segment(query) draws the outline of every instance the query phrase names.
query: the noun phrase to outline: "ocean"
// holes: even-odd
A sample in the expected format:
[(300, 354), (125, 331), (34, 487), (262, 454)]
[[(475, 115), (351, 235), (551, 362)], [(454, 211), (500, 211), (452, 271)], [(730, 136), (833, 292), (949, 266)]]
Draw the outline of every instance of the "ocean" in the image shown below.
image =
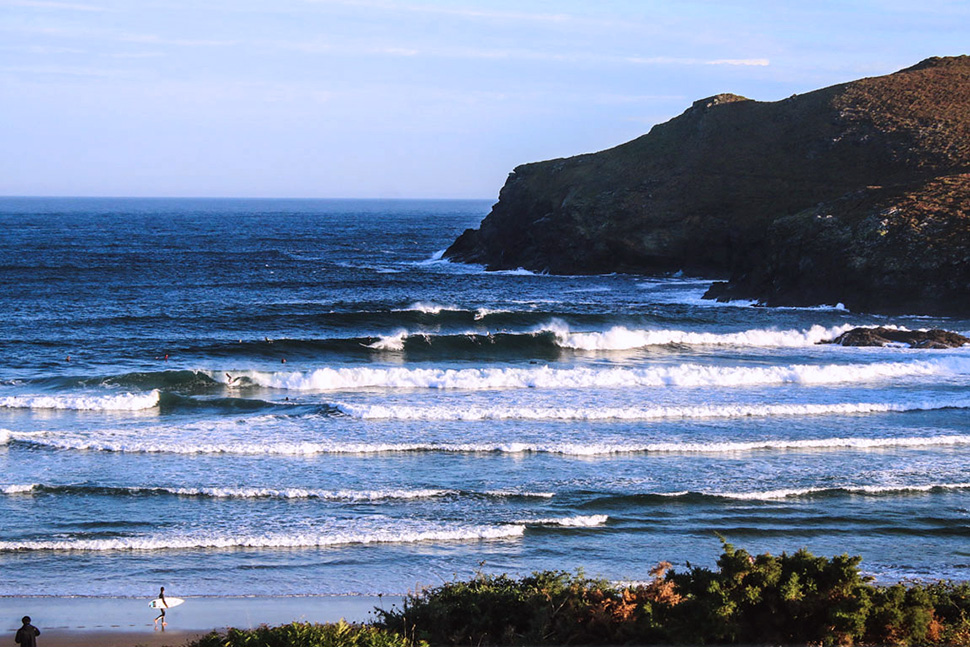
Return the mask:
[(718, 304), (700, 298), (710, 282), (683, 276), (548, 276), (525, 271), (493, 272), (441, 260), (441, 250), (489, 211), (487, 201), (425, 201), (1, 198), (0, 217), (0, 596), (147, 596), (162, 586), (177, 596), (397, 594), (480, 572), (520, 575), (551, 568), (624, 582), (644, 580), (656, 562), (713, 566), (724, 539), (753, 553), (809, 550), (819, 555), (861, 554), (863, 571), (886, 583), (910, 578), (970, 580), (970, 349), (849, 348), (817, 344), (855, 326), (888, 325), (970, 331), (968, 320), (859, 314), (837, 307), (767, 309), (748, 303)]

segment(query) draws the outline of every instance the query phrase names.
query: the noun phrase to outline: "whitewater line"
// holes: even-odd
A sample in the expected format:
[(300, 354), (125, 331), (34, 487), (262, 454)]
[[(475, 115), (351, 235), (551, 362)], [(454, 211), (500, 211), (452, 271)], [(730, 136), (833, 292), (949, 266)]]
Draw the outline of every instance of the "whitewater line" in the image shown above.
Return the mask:
[(0, 493), (8, 495), (39, 493), (78, 493), (85, 494), (96, 493), (130, 495), (155, 495), (160, 494), (195, 497), (257, 499), (314, 499), (356, 502), (372, 502), (388, 500), (407, 500), (437, 498), (457, 496), (496, 498), (552, 498), (555, 494), (543, 492), (493, 491), (478, 492), (448, 489), (425, 489), (405, 490), (399, 489), (377, 490), (323, 490), (300, 488), (265, 488), (201, 487), (99, 486), (64, 484), (58, 485), (30, 483), (20, 484), (0, 485)]
[(0, 541), (0, 552), (7, 551), (147, 551), (173, 549), (285, 548), (307, 548), (354, 545), (402, 543), (470, 541), (520, 537), (525, 531), (525, 525), (506, 525), (497, 527), (480, 527), (465, 529), (400, 532), (386, 531), (367, 533), (338, 532), (329, 534), (261, 535), (194, 537), (122, 537), (106, 539), (42, 540), (36, 541)]
[(324, 454), (363, 454), (428, 452), (457, 453), (546, 454), (569, 456), (604, 456), (635, 453), (672, 454), (717, 454), (762, 451), (803, 451), (836, 449), (857, 450), (896, 448), (917, 448), (970, 445), (970, 435), (887, 438), (848, 438), (844, 437), (796, 440), (792, 439), (698, 443), (665, 442), (651, 443), (538, 443), (518, 442), (496, 443), (324, 443), (306, 442), (267, 444), (249, 443), (195, 444), (138, 440), (120, 441), (41, 437), (34, 434), (9, 433), (8, 440), (28, 445), (65, 450), (135, 453), (206, 454), (305, 456)]
[[(307, 372), (277, 372), (243, 371), (237, 372), (259, 386), (296, 391), (330, 391), (369, 388), (414, 389), (457, 389), (466, 390), (664, 387), (701, 387), (710, 386), (737, 387), (782, 384), (831, 384), (868, 382), (906, 377), (970, 375), (970, 356), (948, 356), (922, 360), (847, 364), (793, 364), (781, 366), (716, 366), (693, 363), (666, 366), (595, 368), (587, 367), (565, 368), (539, 367), (469, 368), (459, 369), (384, 367), (322, 368)], [(221, 377), (214, 372), (213, 379)]]
[(944, 483), (942, 484), (910, 485), (893, 485), (843, 486), (785, 489), (756, 492), (737, 493), (725, 492), (710, 493), (708, 496), (741, 500), (778, 500), (830, 494), (844, 493), (874, 496), (913, 493), (925, 493), (937, 490), (957, 490), (970, 489), (970, 483)]
[(927, 401), (909, 404), (887, 403), (864, 403), (735, 405), (649, 407), (608, 407), (586, 408), (552, 407), (481, 407), (477, 406), (425, 407), (385, 405), (336, 404), (336, 409), (351, 417), (361, 419), (443, 421), (527, 420), (570, 420), (593, 421), (727, 418), (752, 417), (835, 415), (941, 410), (951, 408), (970, 408), (970, 397), (948, 401)]
[(61, 394), (57, 395), (36, 395), (6, 396), (0, 397), (0, 408), (25, 409), (39, 409), (93, 411), (136, 411), (154, 408), (158, 406), (161, 392), (157, 389), (144, 393), (130, 393), (103, 395), (98, 394), (76, 395)]
[(605, 515), (580, 516), (531, 520), (493, 526), (476, 526), (467, 528), (406, 531), (385, 530), (359, 533), (349, 531), (320, 534), (309, 533), (260, 535), (250, 534), (235, 536), (218, 535), (206, 536), (160, 537), (156, 536), (25, 541), (0, 541), (0, 552), (13, 551), (149, 551), (171, 549), (287, 548), (309, 548), (354, 545), (401, 543), (473, 541), (515, 538), (523, 535), (529, 526), (553, 526), (569, 528), (588, 528), (604, 525), (609, 518)]

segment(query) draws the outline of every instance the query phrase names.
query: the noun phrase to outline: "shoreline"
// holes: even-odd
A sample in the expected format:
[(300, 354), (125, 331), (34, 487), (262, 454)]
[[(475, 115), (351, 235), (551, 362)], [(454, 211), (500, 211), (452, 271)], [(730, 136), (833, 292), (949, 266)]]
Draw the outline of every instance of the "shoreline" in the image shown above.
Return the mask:
[(213, 631), (230, 627), (249, 629), (263, 624), (278, 625), (296, 621), (321, 623), (336, 622), (343, 619), (349, 622), (365, 622), (375, 619), (374, 608), (388, 609), (403, 602), (403, 596), (339, 595), (292, 597), (205, 597), (185, 598), (186, 603), (166, 611), (166, 627), (156, 627), (153, 622), (157, 612), (147, 606), (148, 598), (94, 597), (60, 597), (44, 596), (0, 597), (0, 634), (12, 636), (20, 626), (22, 616), (29, 615), (41, 632), (38, 642), (42, 647), (91, 646), (114, 647), (180, 645)]

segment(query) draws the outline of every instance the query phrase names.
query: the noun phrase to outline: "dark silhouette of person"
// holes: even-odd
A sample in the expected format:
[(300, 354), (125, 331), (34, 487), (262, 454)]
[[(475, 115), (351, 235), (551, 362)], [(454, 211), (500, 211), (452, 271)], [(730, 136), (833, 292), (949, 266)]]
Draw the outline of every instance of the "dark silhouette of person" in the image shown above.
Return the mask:
[(161, 606), (159, 606), (160, 614), (154, 620), (156, 627), (159, 621), (161, 620), (162, 627), (166, 626), (167, 624), (165, 620), (165, 609), (169, 607), (165, 600), (164, 591), (164, 587), (160, 587), (160, 591), (157, 598), (161, 601)]
[(30, 624), (32, 619), (28, 616), (22, 618), (23, 625), (16, 633), (15, 642), (22, 647), (37, 647), (36, 637), (40, 635), (40, 630)]

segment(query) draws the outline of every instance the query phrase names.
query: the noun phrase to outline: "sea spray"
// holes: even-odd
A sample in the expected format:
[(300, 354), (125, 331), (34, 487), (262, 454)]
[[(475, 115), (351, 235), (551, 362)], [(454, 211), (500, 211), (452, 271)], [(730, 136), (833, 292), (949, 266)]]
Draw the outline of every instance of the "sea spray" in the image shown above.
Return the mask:
[(373, 368), (369, 367), (321, 368), (306, 372), (279, 372), (247, 371), (238, 373), (260, 386), (299, 391), (333, 391), (369, 388), (408, 389), (452, 389), (481, 390), (538, 388), (543, 389), (629, 388), (636, 387), (702, 387), (706, 386), (735, 387), (780, 384), (830, 384), (872, 382), (909, 377), (963, 375), (970, 373), (970, 355), (946, 358), (905, 361), (841, 364), (792, 364), (777, 366), (717, 366), (689, 363), (672, 366), (653, 366), (642, 368), (554, 368), (550, 366), (523, 368)]
[(776, 439), (696, 443), (686, 442), (615, 442), (581, 443), (560, 442), (448, 443), (405, 442), (401, 443), (336, 442), (260, 443), (233, 442), (209, 443), (184, 442), (178, 443), (158, 443), (134, 438), (127, 440), (92, 440), (58, 437), (25, 437), (18, 440), (22, 444), (63, 450), (96, 451), (119, 453), (165, 453), (189, 455), (196, 454), (232, 454), (246, 456), (311, 456), (325, 454), (351, 454), (436, 453), (459, 454), (491, 453), (498, 454), (546, 454), (568, 456), (607, 456), (619, 454), (724, 454), (763, 451), (866, 450), (970, 446), (970, 435), (944, 435), (923, 437), (873, 438), (833, 437), (810, 439)]

